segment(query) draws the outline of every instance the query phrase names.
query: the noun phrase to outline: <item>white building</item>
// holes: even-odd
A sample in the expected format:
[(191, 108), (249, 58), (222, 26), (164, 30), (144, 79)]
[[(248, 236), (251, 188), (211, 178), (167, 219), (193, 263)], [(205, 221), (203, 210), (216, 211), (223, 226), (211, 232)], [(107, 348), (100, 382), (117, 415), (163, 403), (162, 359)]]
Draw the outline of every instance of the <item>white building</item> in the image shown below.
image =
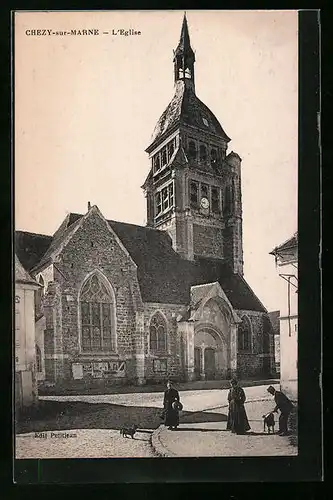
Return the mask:
[(274, 255), (280, 278), (284, 280), (285, 288), (280, 307), (280, 370), (281, 390), (287, 394), (292, 400), (297, 400), (298, 362), (298, 237), (296, 232), (292, 237), (282, 244), (272, 250), (270, 254)]
[(41, 358), (35, 355), (40, 353), (36, 347), (35, 295), (41, 287), (24, 269), (17, 257), (15, 255), (15, 357), (15, 398), (16, 408), (20, 410), (26, 407), (32, 406), (37, 400), (37, 371), (41, 363)]
[(276, 311), (269, 312), (269, 317), (271, 322), (274, 338), (273, 342), (274, 344), (274, 351), (275, 367), (275, 371), (276, 375), (280, 376), (280, 311), (278, 310)]

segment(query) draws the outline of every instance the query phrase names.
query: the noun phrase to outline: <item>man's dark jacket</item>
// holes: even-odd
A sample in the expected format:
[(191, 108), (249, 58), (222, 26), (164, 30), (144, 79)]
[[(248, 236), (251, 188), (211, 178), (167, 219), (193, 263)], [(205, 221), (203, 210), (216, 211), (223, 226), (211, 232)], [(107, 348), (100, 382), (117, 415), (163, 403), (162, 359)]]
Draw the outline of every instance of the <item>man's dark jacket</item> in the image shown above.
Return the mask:
[(293, 406), (293, 404), (286, 395), (279, 391), (275, 391), (274, 397), (276, 405), (274, 411), (280, 410), (281, 413), (288, 413), (292, 410)]

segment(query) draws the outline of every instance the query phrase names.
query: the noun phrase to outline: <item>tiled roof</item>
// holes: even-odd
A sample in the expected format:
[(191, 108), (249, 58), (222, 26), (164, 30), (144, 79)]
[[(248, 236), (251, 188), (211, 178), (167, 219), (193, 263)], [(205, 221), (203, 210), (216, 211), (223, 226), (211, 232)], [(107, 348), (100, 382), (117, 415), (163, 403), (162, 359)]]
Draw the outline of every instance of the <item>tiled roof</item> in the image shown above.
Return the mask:
[[(174, 127), (180, 125), (190, 125), (205, 131), (224, 138), (227, 142), (231, 140), (225, 133), (216, 117), (204, 103), (198, 99), (192, 86), (185, 81), (179, 80), (176, 84), (176, 88), (174, 96), (158, 121), (153, 133), (151, 143), (154, 143)], [(207, 120), (208, 126), (204, 123), (203, 119)]]
[(273, 255), (282, 251), (288, 250), (292, 248), (294, 248), (298, 246), (298, 233), (296, 232), (293, 236), (286, 241), (280, 245), (274, 248), (270, 253), (270, 254), (274, 254)]
[(198, 284), (211, 283), (216, 281), (219, 282), (227, 297), (235, 309), (242, 310), (249, 310), (266, 312), (265, 308), (244, 279), (238, 274), (234, 274), (231, 268), (225, 261), (218, 259), (198, 258), (194, 264), (195, 270), (193, 282), (192, 284)]
[(38, 234), (22, 231), (15, 231), (15, 251), (20, 261), (24, 267), (28, 272), (39, 262), (49, 247), (52, 241), (52, 236)]
[[(143, 301), (165, 303), (186, 304), (190, 303), (190, 286), (218, 281), (235, 309), (266, 311), (262, 304), (242, 277), (233, 273), (229, 266), (223, 261), (216, 259), (198, 259), (194, 262), (184, 260), (173, 250), (171, 240), (167, 233), (154, 229), (110, 220), (108, 222), (132, 257), (138, 268), (138, 278)], [(22, 264), (28, 263), (30, 269), (41, 262), (45, 262), (59, 247), (75, 227), (83, 215), (71, 213), (67, 218), (67, 223), (62, 223), (61, 230), (56, 231), (54, 240), (49, 236), (35, 235), (31, 233), (18, 232), (16, 236), (18, 242), (17, 247), (23, 257)], [(29, 256), (29, 248), (34, 248), (33, 256)]]

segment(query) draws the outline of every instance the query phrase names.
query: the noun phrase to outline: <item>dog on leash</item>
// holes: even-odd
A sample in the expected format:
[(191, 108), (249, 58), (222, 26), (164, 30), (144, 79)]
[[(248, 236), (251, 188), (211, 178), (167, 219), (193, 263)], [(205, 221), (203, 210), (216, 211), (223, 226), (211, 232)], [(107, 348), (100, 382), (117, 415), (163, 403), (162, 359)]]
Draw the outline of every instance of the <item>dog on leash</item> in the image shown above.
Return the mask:
[(130, 427), (123, 427), (120, 431), (120, 435), (122, 435), (124, 437), (130, 437), (133, 439), (136, 432), (138, 428), (136, 425), (134, 425)]
[(267, 414), (262, 416), (264, 423), (264, 432), (266, 432), (266, 426), (269, 434), (271, 433), (271, 430), (273, 434), (274, 432), (275, 423), (274, 414), (271, 412)]

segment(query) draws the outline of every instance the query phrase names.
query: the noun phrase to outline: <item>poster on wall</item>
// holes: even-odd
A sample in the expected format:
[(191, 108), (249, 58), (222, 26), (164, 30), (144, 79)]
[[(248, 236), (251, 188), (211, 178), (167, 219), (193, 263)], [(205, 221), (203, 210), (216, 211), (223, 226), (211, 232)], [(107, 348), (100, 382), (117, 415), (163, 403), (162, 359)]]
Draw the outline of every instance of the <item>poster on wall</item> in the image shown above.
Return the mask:
[(83, 377), (83, 368), (82, 364), (78, 363), (73, 363), (72, 366), (72, 371), (73, 379), (75, 380), (84, 378)]

